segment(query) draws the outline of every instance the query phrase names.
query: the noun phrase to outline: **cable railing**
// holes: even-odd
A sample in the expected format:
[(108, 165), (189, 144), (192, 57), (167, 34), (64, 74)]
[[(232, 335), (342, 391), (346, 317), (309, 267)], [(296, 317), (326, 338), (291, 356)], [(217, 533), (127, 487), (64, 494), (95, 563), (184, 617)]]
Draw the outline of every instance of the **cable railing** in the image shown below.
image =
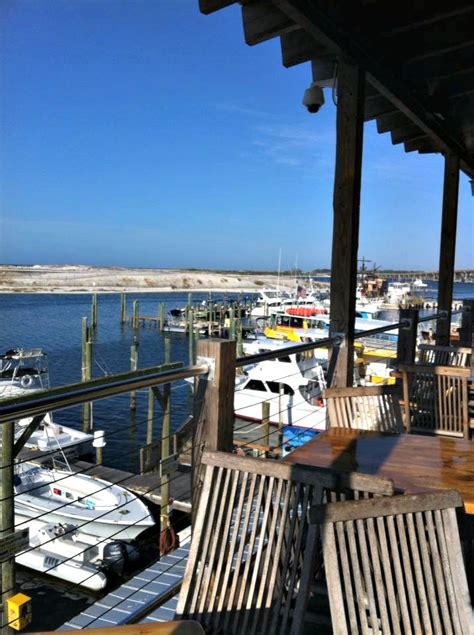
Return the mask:
[[(177, 381), (195, 377), (200, 378), (207, 376), (211, 384), (212, 363), (199, 356), (197, 363), (183, 368), (161, 371), (151, 368), (98, 379), (13, 398), (0, 402), (0, 425), (23, 418), (32, 417), (93, 401), (119, 396), (123, 397), (130, 391), (143, 390)], [(262, 362), (314, 351), (319, 348), (338, 349), (345, 344), (341, 334), (319, 340), (279, 347), (272, 350), (236, 358), (235, 368), (254, 365)], [(254, 450), (259, 441), (269, 441), (269, 433), (263, 427), (265, 423), (252, 421), (247, 425), (255, 431), (262, 427), (262, 435), (239, 444), (239, 449), (252, 451), (254, 455), (261, 456), (277, 455), (288, 443), (283, 434), (267, 449)], [(287, 424), (294, 427), (293, 440), (320, 429), (321, 423), (313, 418), (325, 414), (325, 405), (311, 404), (314, 408), (307, 412), (302, 412)], [(409, 328), (412, 321), (403, 319), (398, 322), (366, 331), (357, 332), (354, 336), (355, 341), (367, 340), (385, 332)], [(394, 363), (392, 342), (376, 340), (373, 345), (377, 347), (377, 361)], [(163, 481), (169, 486), (181, 475), (171, 473), (160, 479), (160, 485), (154, 485), (143, 491), (144, 496), (159, 490)], [(284, 383), (285, 379), (293, 378), (302, 372), (287, 372), (282, 361), (281, 374), (271, 379), (275, 384)], [(304, 357), (304, 372), (308, 373), (321, 366), (322, 361), (311, 357)], [(261, 400), (260, 404), (281, 401), (283, 395), (280, 390)], [(86, 474), (95, 466), (91, 465), (56, 480), (53, 485), (76, 474)], [(445, 317), (446, 313), (442, 312), (421, 318), (417, 322), (429, 322)], [(272, 418), (278, 418), (288, 411), (288, 405), (281, 405), (272, 414)], [(98, 484), (98, 489), (86, 493), (88, 497), (105, 490), (111, 485)], [(199, 398), (197, 390), (194, 396), (194, 408), (201, 407), (205, 398)], [(194, 456), (198, 444), (191, 434), (190, 447), (191, 455)], [(191, 500), (196, 490), (193, 479), (186, 494)], [(118, 528), (116, 532), (95, 544), (111, 540), (122, 532), (123, 528)], [(127, 485), (128, 475), (114, 481), (113, 485)], [(82, 523), (65, 534), (81, 531), (88, 523)], [(170, 440), (176, 433), (157, 439), (157, 443)], [(151, 420), (147, 417), (138, 419), (138, 425), (147, 424)], [(11, 468), (14, 463), (1, 465), (0, 471)], [(25, 526), (28, 521), (20, 520), (14, 527)], [(12, 497), (3, 493), (0, 504)], [(55, 510), (63, 509), (72, 503), (66, 502)], [(37, 519), (45, 520), (47, 513), (37, 515)], [(247, 407), (235, 408), (236, 416)], [(95, 519), (108, 516), (108, 509)], [(52, 538), (42, 543), (41, 547), (56, 539)], [(236, 433), (240, 434), (247, 426), (241, 426)], [(51, 449), (48, 453), (57, 454), (59, 449)], [(135, 519), (130, 525), (138, 523), (143, 519)], [(11, 589), (4, 589), (2, 595), (8, 594)], [(164, 464), (161, 458), (155, 468)], [(85, 553), (92, 545), (88, 545), (81, 553)], [(63, 561), (77, 558), (76, 554)], [(307, 377), (313, 381), (318, 381), (315, 377)], [(37, 548), (32, 546), (24, 552)], [(128, 503), (124, 502), (120, 507), (125, 507)], [(78, 587), (83, 582), (72, 585)], [(329, 361), (323, 364), (329, 366)]]

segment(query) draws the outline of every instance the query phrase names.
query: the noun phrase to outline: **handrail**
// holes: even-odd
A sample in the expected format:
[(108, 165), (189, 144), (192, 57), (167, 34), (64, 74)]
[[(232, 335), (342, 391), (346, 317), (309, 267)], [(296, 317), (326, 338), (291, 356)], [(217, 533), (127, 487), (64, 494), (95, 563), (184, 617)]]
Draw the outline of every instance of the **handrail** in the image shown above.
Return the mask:
[(208, 374), (210, 367), (206, 364), (198, 364), (182, 368), (176, 368), (177, 363), (173, 369), (157, 372), (155, 368), (151, 368), (119, 374), (103, 378), (68, 385), (42, 392), (7, 399), (0, 401), (0, 424), (16, 419), (30, 417), (93, 401), (115, 396), (132, 391), (159, 385), (182, 379)]
[(289, 354), (293, 354), (331, 345), (339, 345), (343, 339), (341, 336), (337, 335), (332, 337), (319, 340), (312, 342), (279, 348), (274, 350), (263, 353), (259, 353), (252, 355), (240, 357), (236, 358), (236, 367), (240, 367), (249, 365), (260, 362), (279, 358)]

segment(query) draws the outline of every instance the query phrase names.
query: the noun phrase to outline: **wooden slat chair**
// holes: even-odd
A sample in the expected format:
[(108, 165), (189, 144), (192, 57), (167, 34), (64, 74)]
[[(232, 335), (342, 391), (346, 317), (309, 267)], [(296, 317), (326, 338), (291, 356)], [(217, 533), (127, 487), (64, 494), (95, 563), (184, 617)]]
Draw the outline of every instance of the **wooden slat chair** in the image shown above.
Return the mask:
[[(323, 502), (334, 502), (350, 500), (360, 500), (383, 496), (393, 496), (395, 492), (393, 480), (385, 478), (352, 472), (339, 472), (324, 468), (315, 468), (316, 471), (333, 473), (335, 482), (330, 488), (324, 488), (323, 495)], [(317, 548), (315, 558), (314, 573), (312, 578), (311, 595), (306, 614), (306, 623), (315, 625), (319, 632), (325, 628), (331, 633), (331, 625), (326, 577), (324, 566), (322, 544), (319, 533), (317, 533)]]
[(310, 506), (322, 500), (323, 488), (331, 488), (336, 482), (331, 472), (318, 472), (307, 466), (287, 464), (217, 452), (204, 452), (202, 459), (204, 478), (192, 536), (190, 552), (177, 608), (176, 619), (193, 619), (201, 623), (207, 632), (241, 633), (299, 633), (302, 626), (317, 544), (316, 528), (307, 526), (307, 512)]
[(322, 528), (324, 556), (333, 629), (335, 635), (377, 634), (396, 635), (416, 633), (424, 634), (453, 633), (457, 635), (467, 635), (474, 632), (474, 627), (457, 525), (455, 508), (462, 505), (462, 498), (455, 490), (424, 494), (335, 503), (312, 508), (309, 513), (310, 521)]
[(398, 433), (403, 432), (403, 418), (396, 386), (374, 386), (370, 387), (346, 388), (331, 388), (323, 391), (323, 396), (326, 400), (329, 427), (338, 427)]
[(439, 434), (449, 436), (469, 438), (468, 391), (467, 381), (470, 375), (470, 368), (424, 365), (419, 364), (407, 365), (401, 364), (399, 368), (403, 378), (403, 390), (405, 409), (405, 427), (407, 432)]
[(470, 367), (472, 358), (472, 348), (468, 347), (459, 347), (435, 345), (424, 344), (420, 344), (418, 360), (420, 364), (432, 364), (444, 366), (451, 366)]

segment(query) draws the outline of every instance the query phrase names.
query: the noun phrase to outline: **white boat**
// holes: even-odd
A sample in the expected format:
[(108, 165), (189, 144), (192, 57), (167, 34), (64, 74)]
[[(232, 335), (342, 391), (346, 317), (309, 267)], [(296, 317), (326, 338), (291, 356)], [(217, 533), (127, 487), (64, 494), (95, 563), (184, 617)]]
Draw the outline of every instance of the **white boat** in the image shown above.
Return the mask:
[(269, 415), (270, 423), (320, 430), (326, 429), (326, 410), (322, 398), (322, 390), (326, 387), (322, 364), (313, 357), (312, 352), (307, 355), (301, 353), (293, 354), (285, 354), (275, 360), (261, 362), (246, 368), (246, 374), (237, 378), (234, 399), (234, 413), (239, 418), (258, 421), (262, 420), (262, 402), (269, 402), (270, 411)]
[(84, 474), (75, 474), (68, 470), (55, 468), (49, 469), (30, 462), (21, 462), (15, 466), (15, 523), (20, 528), (32, 520), (38, 519), (55, 523), (70, 523), (87, 535), (112, 539), (133, 540), (146, 529), (154, 525), (154, 521), (146, 505), (133, 493), (118, 485)]
[(105, 588), (108, 580), (103, 569), (105, 543), (98, 543), (94, 545), (81, 541), (81, 535), (72, 525), (66, 524), (45, 523), (35, 520), (29, 522), (30, 537), (29, 542), (29, 548), (15, 556), (15, 561), (24, 566), (46, 574), (84, 587), (93, 591), (99, 591)]
[(49, 388), (49, 376), (47, 362), (47, 355), (40, 349), (21, 349), (11, 349), (0, 355), (0, 399), (5, 399), (11, 396), (16, 396), (30, 390), (44, 390)]
[[(48, 367), (46, 354), (40, 349), (13, 349), (0, 356), (0, 399), (19, 397), (50, 388)], [(93, 435), (54, 422), (51, 413), (47, 413), (35, 431), (31, 434), (24, 447), (37, 451), (39, 455), (61, 452), (69, 458), (88, 454), (92, 452)], [(16, 420), (15, 433), (15, 439), (19, 438), (27, 426), (32, 422), (33, 417)]]
[[(59, 452), (69, 458), (76, 457), (92, 453), (94, 436), (91, 434), (82, 432), (69, 427), (58, 424), (53, 421), (51, 413), (47, 413), (38, 427), (30, 436), (24, 447), (38, 452), (38, 456), (45, 454), (52, 455)], [(24, 430), (34, 418), (21, 418), (17, 423), (15, 429), (15, 439), (19, 438)]]

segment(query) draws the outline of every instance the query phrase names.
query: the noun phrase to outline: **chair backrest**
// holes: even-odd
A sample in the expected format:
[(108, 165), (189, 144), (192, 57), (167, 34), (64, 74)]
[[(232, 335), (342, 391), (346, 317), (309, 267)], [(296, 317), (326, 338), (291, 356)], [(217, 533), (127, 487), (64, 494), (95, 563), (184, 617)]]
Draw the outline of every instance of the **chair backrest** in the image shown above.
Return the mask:
[(473, 632), (472, 616), (456, 518), (455, 507), (462, 505), (462, 498), (453, 490), (419, 495), (408, 495), (329, 504), (312, 508), (309, 513), (309, 520), (322, 528), (324, 559), (334, 634), (379, 633), (394, 635), (405, 633), (452, 633), (466, 635)]
[(397, 433), (403, 432), (403, 418), (396, 386), (374, 386), (370, 387), (346, 388), (333, 388), (323, 391), (323, 396), (326, 400), (329, 427), (339, 427)]
[(411, 365), (401, 364), (398, 369), (402, 372), (405, 409), (405, 427), (407, 432), (421, 432), (468, 438), (469, 434), (468, 395), (467, 381), (470, 375), (470, 369), (450, 366), (437, 366), (417, 364)]
[(419, 363), (426, 364), (432, 364), (444, 366), (455, 366), (468, 367), (471, 365), (472, 353), (472, 348), (466, 347), (458, 347), (424, 344), (419, 344)]
[[(393, 496), (395, 492), (394, 484), (392, 480), (386, 478), (354, 472), (337, 472), (328, 467), (327, 471), (334, 476), (335, 483), (330, 487), (323, 488), (323, 498), (325, 502), (335, 502), (349, 500), (357, 500), (383, 496)], [(326, 468), (314, 468), (317, 470), (323, 470)]]
[(323, 489), (335, 486), (335, 477), (329, 472), (316, 472), (309, 467), (239, 456), (218, 452), (204, 452), (202, 459), (204, 478), (193, 531), (190, 552), (177, 609), (177, 618), (195, 619), (205, 627), (206, 632), (245, 633), (298, 633), (302, 626), (307, 594), (317, 543), (316, 527), (308, 527), (307, 512), (311, 505), (322, 502)]

